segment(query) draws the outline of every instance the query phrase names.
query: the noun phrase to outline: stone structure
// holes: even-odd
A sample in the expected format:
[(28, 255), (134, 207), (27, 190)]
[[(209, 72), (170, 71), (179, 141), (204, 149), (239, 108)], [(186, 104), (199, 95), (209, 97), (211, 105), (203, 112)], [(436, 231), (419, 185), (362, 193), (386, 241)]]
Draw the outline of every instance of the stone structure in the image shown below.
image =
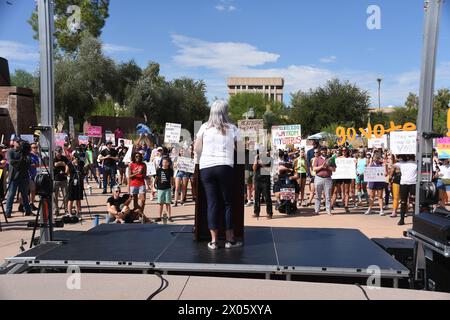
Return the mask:
[(0, 59), (1, 68), (0, 69), (0, 78), (3, 79), (0, 85), (0, 137), (4, 135), (4, 144), (10, 138), (12, 134), (33, 134), (34, 131), (29, 128), (37, 125), (37, 118), (35, 108), (33, 91), (30, 89), (7, 86), (3, 84), (9, 84), (9, 80), (10, 78), (8, 65), (6, 59)]
[(254, 93), (262, 93), (267, 96), (270, 101), (274, 101), (283, 102), (284, 78), (241, 78), (233, 77), (228, 79), (228, 92), (230, 96), (245, 92)]

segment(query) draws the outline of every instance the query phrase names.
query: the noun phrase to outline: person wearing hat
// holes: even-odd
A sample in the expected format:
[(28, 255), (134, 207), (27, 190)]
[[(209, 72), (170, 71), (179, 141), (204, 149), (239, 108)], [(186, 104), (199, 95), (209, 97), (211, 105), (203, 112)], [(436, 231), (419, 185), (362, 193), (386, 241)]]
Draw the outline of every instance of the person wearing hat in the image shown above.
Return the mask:
[[(64, 155), (64, 151), (62, 147), (58, 147), (55, 149), (54, 168), (54, 210), (55, 216), (59, 216), (59, 196), (61, 191), (63, 197), (63, 201), (66, 201), (66, 197), (67, 193), (68, 185), (67, 179), (68, 175), (68, 166), (69, 162), (68, 158)], [(65, 208), (67, 203), (64, 203)]]
[(25, 211), (25, 215), (28, 216), (32, 215), (31, 209), (28, 196), (29, 192), (29, 171), (31, 167), (31, 161), (29, 156), (25, 156), (21, 153), (20, 146), (23, 142), (20, 138), (16, 137), (13, 140), (13, 147), (8, 151), (7, 158), (9, 162), (9, 179), (10, 183), (8, 193), (6, 208), (6, 214), (8, 218), (11, 218), (13, 202), (18, 189), (22, 196), (23, 204)]
[(99, 158), (100, 161), (103, 161), (103, 194), (107, 194), (107, 188), (108, 176), (110, 181), (110, 189), (112, 194), (112, 189), (115, 184), (115, 180), (117, 169), (117, 163), (119, 160), (118, 153), (116, 149), (112, 148), (113, 143), (109, 140), (106, 144), (106, 149), (103, 150), (100, 155)]

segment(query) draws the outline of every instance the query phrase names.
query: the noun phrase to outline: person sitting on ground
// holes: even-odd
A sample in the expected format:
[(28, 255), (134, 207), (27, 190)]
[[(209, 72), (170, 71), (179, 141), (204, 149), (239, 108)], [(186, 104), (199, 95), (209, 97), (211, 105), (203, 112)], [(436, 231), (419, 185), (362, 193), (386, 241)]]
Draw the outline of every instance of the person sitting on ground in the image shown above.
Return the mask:
[(144, 223), (151, 223), (150, 219), (145, 216), (140, 209), (131, 210), (130, 205), (132, 198), (129, 194), (120, 195), (121, 191), (120, 186), (115, 186), (113, 189), (113, 196), (107, 200), (107, 207), (108, 213), (106, 217), (106, 223), (132, 223), (140, 218), (144, 219)]

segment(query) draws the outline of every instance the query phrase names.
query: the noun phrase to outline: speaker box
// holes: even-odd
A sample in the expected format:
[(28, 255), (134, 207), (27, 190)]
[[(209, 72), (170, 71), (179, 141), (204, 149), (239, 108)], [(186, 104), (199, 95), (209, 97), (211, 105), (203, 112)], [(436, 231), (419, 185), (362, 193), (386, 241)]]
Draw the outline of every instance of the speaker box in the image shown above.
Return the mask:
[(427, 290), (441, 292), (450, 292), (450, 258), (447, 258), (436, 252), (432, 251), (426, 255), (426, 282)]
[(435, 213), (421, 213), (413, 217), (413, 230), (418, 233), (435, 241), (437, 241), (445, 245), (450, 245), (450, 216), (442, 214), (439, 211)]
[(0, 57), (0, 86), (11, 86), (10, 76), (8, 62), (6, 59)]

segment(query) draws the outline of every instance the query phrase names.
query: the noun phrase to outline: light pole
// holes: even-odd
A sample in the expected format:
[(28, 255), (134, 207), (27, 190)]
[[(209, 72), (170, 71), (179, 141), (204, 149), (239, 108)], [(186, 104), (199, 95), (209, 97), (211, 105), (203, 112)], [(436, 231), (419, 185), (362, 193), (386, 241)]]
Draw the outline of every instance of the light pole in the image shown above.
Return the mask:
[(380, 112), (381, 110), (381, 85), (382, 79), (380, 78), (377, 79), (378, 85), (378, 106)]

